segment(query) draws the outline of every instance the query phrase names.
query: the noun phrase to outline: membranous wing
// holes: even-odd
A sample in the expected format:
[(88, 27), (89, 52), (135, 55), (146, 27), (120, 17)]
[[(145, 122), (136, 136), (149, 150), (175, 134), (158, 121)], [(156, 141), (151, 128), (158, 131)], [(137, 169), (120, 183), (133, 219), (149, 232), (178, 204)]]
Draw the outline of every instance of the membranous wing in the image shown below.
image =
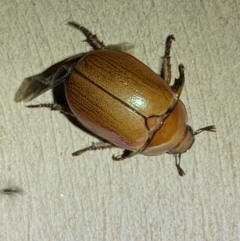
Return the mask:
[(73, 69), (77, 63), (79, 59), (83, 57), (86, 53), (82, 53), (66, 59), (55, 64), (47, 69), (43, 72), (37, 75), (29, 77), (23, 80), (22, 84), (20, 86), (15, 95), (15, 101), (18, 102), (22, 101), (27, 102), (28, 102), (40, 95), (60, 84), (66, 81), (70, 75)]

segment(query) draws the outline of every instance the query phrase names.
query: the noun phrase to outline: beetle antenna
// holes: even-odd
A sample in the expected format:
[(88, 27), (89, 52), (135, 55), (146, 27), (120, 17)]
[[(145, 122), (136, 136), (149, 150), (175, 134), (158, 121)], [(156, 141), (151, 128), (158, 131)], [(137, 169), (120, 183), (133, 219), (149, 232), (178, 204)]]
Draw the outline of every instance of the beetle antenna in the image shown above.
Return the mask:
[(199, 129), (192, 134), (195, 135), (196, 135), (204, 131), (216, 132), (216, 127), (213, 125), (209, 125), (211, 126), (207, 126)]
[(181, 154), (177, 154), (179, 155), (175, 155), (175, 160), (177, 169), (180, 176), (184, 176), (185, 174), (184, 170), (181, 168), (180, 164), (181, 158)]

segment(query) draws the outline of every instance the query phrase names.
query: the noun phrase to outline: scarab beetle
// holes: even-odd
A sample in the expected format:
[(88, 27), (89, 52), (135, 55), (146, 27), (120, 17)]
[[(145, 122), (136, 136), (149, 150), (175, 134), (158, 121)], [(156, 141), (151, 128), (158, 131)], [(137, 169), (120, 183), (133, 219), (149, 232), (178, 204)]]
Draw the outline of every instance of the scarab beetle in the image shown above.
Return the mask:
[(179, 175), (184, 175), (184, 171), (180, 167), (180, 160), (181, 154), (187, 151), (193, 144), (195, 135), (203, 131), (215, 131), (215, 126), (211, 125), (200, 129), (194, 132), (191, 127), (187, 125), (187, 113), (183, 102), (179, 99), (184, 83), (184, 66), (179, 64), (179, 78), (174, 80), (174, 84), (170, 87), (171, 77), (170, 52), (172, 41), (176, 39), (170, 34), (166, 40), (164, 56), (160, 75), (156, 74), (147, 66), (131, 55), (123, 51), (123, 47), (129, 47), (125, 44), (105, 46), (99, 39), (84, 27), (74, 22), (67, 23), (82, 32), (86, 37), (86, 41), (92, 46), (93, 50), (86, 53), (82, 53), (62, 61), (38, 75), (25, 79), (16, 94), (15, 101), (29, 101), (48, 90), (64, 82), (67, 105), (50, 104), (31, 105), (27, 107), (46, 107), (73, 115), (87, 129), (104, 140), (72, 154), (78, 155), (86, 151), (91, 150), (119, 147), (125, 150), (122, 155), (113, 156), (113, 160), (122, 160), (138, 154), (149, 155), (159, 155), (165, 153), (174, 154)]

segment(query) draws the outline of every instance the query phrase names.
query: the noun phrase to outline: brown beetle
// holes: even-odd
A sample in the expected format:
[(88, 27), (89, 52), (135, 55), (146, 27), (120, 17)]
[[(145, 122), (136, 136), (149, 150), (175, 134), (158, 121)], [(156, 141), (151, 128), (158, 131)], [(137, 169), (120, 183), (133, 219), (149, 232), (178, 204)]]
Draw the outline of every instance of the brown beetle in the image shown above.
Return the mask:
[(65, 93), (68, 105), (50, 104), (31, 105), (27, 107), (48, 107), (75, 116), (82, 125), (99, 137), (106, 140), (76, 152), (72, 155), (78, 155), (86, 151), (115, 147), (126, 149), (122, 155), (113, 156), (113, 160), (122, 160), (140, 153), (144, 155), (159, 155), (165, 153), (174, 154), (179, 175), (184, 175), (184, 171), (180, 167), (180, 160), (181, 154), (187, 151), (193, 144), (195, 135), (203, 131), (215, 131), (215, 126), (211, 125), (200, 129), (194, 132), (191, 127), (187, 125), (187, 113), (184, 104), (179, 99), (184, 83), (184, 66), (180, 63), (179, 68), (180, 77), (174, 81), (174, 85), (170, 86), (171, 78), (170, 52), (172, 40), (175, 40), (173, 34), (167, 37), (161, 73), (157, 75), (147, 66), (129, 54), (122, 51), (126, 44), (121, 44), (118, 50), (118, 45), (106, 46), (94, 35), (82, 26), (74, 22), (69, 22), (70, 25), (80, 30), (87, 38), (87, 42), (95, 49), (87, 53), (83, 53), (62, 61), (46, 70), (41, 74), (25, 79), (16, 94), (15, 101), (29, 101), (48, 90), (60, 84), (65, 82)]

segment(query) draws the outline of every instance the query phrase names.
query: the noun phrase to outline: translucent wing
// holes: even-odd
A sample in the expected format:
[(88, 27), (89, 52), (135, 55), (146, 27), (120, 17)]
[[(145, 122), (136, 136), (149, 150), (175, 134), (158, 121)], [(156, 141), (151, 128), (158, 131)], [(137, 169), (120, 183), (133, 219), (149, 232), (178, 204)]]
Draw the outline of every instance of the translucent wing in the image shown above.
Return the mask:
[(62, 83), (67, 80), (72, 70), (80, 58), (86, 54), (84, 53), (73, 56), (73, 57), (64, 60), (58, 63), (53, 65), (43, 72), (37, 75), (29, 77), (23, 80), (22, 84), (20, 86), (15, 95), (15, 101), (18, 102), (22, 101), (27, 102), (28, 102), (47, 91)]

